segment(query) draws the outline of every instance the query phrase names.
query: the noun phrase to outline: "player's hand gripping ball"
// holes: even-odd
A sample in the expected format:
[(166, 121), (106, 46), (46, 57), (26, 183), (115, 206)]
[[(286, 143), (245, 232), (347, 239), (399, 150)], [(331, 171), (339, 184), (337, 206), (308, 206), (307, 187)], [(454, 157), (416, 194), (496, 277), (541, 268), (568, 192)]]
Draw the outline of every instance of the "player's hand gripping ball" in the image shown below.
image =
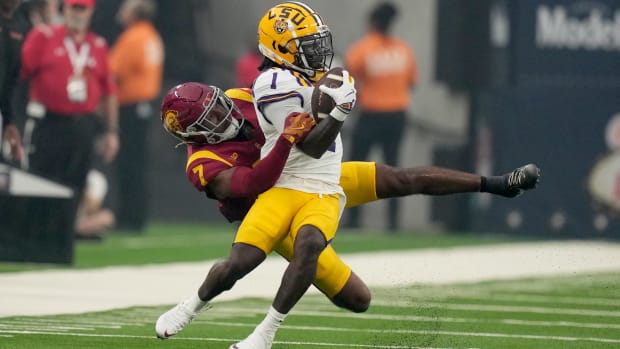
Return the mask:
[(356, 91), (354, 85), (353, 78), (349, 75), (347, 71), (340, 67), (336, 67), (328, 71), (322, 78), (318, 80), (314, 89), (311, 99), (311, 103), (312, 115), (317, 122), (331, 115), (339, 121), (344, 121), (353, 108), (356, 100)]

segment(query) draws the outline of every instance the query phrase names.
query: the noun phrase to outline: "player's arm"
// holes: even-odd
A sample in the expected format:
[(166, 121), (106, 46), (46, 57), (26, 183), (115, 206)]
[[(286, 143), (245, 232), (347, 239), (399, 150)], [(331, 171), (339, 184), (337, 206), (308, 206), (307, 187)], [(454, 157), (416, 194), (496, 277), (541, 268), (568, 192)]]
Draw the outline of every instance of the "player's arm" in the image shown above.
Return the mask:
[(245, 167), (239, 166), (230, 168), (220, 172), (205, 186), (205, 190), (210, 196), (220, 200), (231, 198), (254, 197), (272, 187), (280, 176), (293, 144), (284, 138), (280, 138), (270, 153), (254, 167)]
[(305, 141), (299, 144), (298, 147), (307, 154), (315, 158), (320, 158), (334, 142), (340, 131), (344, 122), (354, 107), (356, 100), (356, 90), (354, 86), (354, 81), (347, 71), (343, 69), (343, 82), (341, 86), (336, 88), (330, 88), (324, 85), (317, 86), (322, 92), (330, 96), (335, 101), (335, 106), (327, 118), (321, 121), (308, 136)]
[(303, 140), (311, 130), (315, 123), (313, 119), (306, 113), (293, 113), (286, 118), (284, 129), (276, 144), (266, 157), (261, 160), (253, 167), (245, 167), (239, 166), (220, 171), (214, 178), (205, 185), (205, 191), (215, 198), (220, 199), (231, 198), (254, 197), (272, 187), (279, 177), (283, 169), (291, 149), (293, 145)]
[(318, 123), (303, 142), (296, 146), (306, 154), (318, 160), (328, 149), (334, 142), (341, 130), (343, 122), (335, 119), (332, 117), (328, 117)]
[[(284, 128), (287, 115), (303, 112), (304, 94), (296, 91), (285, 93), (281, 93), (275, 97), (267, 96), (263, 98), (259, 98), (258, 103), (259, 108), (262, 112), (262, 117), (264, 117), (269, 124), (273, 125), (275, 129), (279, 130)], [(314, 158), (320, 158), (334, 141), (340, 130), (342, 123), (332, 118), (327, 118), (316, 125), (307, 135), (306, 139), (297, 144), (298, 148), (308, 155)], [(281, 100), (271, 101), (276, 98), (281, 98)], [(313, 89), (309, 87), (310, 91)]]

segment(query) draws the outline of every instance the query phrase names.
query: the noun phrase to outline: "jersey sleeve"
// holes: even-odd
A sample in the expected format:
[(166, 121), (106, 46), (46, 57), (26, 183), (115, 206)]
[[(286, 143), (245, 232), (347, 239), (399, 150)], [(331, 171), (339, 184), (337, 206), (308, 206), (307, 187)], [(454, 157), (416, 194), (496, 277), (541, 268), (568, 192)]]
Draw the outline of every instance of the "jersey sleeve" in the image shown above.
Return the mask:
[(217, 175), (223, 171), (233, 167), (233, 165), (212, 152), (207, 150), (200, 150), (193, 153), (188, 159), (186, 167), (186, 174), (189, 180), (198, 191), (205, 191), (205, 188), (209, 182), (213, 180)]
[(283, 69), (271, 69), (261, 74), (255, 82), (253, 90), (257, 108), (263, 118), (279, 132), (283, 131), (285, 118), (292, 112), (309, 112), (311, 95), (314, 88), (309, 80), (299, 73)]
[(21, 69), (20, 76), (23, 78), (30, 78), (40, 67), (40, 61), (46, 48), (46, 42), (53, 34), (50, 28), (46, 27), (32, 29), (26, 38), (22, 48), (21, 57)]

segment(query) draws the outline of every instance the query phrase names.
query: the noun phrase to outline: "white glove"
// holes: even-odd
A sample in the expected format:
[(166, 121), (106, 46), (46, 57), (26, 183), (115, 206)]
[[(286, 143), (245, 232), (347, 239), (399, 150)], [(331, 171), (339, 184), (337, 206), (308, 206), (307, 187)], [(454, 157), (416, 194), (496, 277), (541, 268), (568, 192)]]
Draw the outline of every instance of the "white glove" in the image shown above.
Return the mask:
[(349, 75), (348, 71), (344, 70), (342, 72), (343, 82), (341, 86), (336, 88), (331, 88), (324, 85), (319, 86), (320, 91), (330, 96), (334, 101), (336, 105), (330, 113), (331, 116), (337, 120), (343, 122), (354, 108), (356, 100), (356, 90), (354, 86), (354, 79)]

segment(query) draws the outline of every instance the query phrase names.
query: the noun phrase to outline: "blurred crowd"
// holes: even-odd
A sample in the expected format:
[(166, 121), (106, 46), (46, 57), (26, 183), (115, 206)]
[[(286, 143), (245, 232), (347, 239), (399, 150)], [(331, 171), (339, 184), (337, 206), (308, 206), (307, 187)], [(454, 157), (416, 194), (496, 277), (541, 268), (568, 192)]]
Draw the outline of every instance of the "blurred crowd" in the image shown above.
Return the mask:
[[(74, 190), (74, 199), (37, 209), (40, 215), (56, 217), (60, 221), (74, 222), (76, 238), (101, 239), (106, 230), (113, 226), (126, 231), (140, 232), (144, 229), (148, 207), (145, 164), (148, 160), (147, 131), (157, 115), (157, 98), (161, 90), (164, 54), (163, 42), (152, 22), (156, 15), (156, 3), (151, 0), (124, 0), (117, 9), (116, 22), (123, 29), (120, 35), (110, 47), (105, 39), (90, 28), (96, 5), (96, 0), (0, 0), (1, 60), (0, 69), (3, 148), (4, 160), (42, 177), (51, 179)], [(113, 211), (104, 206), (110, 176), (114, 178), (118, 197)]]

